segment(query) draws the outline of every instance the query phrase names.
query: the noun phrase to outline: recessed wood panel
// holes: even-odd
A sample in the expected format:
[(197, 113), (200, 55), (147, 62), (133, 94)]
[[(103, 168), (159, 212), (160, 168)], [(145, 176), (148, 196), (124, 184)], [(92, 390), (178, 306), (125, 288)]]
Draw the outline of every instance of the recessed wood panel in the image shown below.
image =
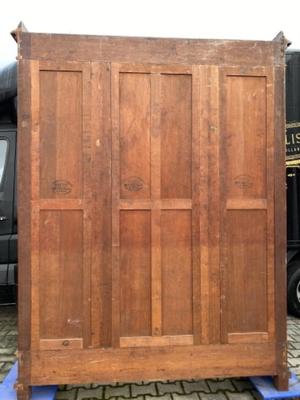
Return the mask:
[(40, 71), (40, 108), (39, 112), (40, 136), (40, 198), (78, 198), (82, 197), (82, 111), (82, 76), (81, 72), (67, 71)]
[(162, 265), (162, 330), (164, 335), (180, 335), (192, 333), (192, 325), (193, 321), (192, 314), (192, 299), (193, 295), (192, 284), (192, 258), (191, 253), (192, 249), (191, 240), (191, 212), (186, 210), (174, 211), (167, 211), (161, 212), (161, 231)]
[(225, 147), (223, 150), (226, 155), (226, 176), (227, 198), (266, 198), (266, 142), (266, 78), (254, 76), (226, 76), (226, 102), (225, 111), (226, 115), (225, 138)]
[(192, 158), (191, 156), (192, 146), (192, 80), (191, 75), (175, 75), (161, 74), (161, 98), (160, 102), (161, 108), (160, 134), (161, 138), (161, 198), (191, 198), (191, 179)]
[(39, 280), (40, 316), (40, 337), (49, 339), (64, 338), (82, 337), (83, 317), (82, 313), (83, 307), (83, 234), (82, 211), (78, 210), (66, 211), (50, 211), (46, 210), (40, 212), (40, 256), (39, 269), (40, 273)]
[(228, 333), (263, 332), (267, 332), (268, 328), (267, 323), (268, 319), (267, 300), (267, 235), (266, 230), (267, 218), (265, 210), (236, 210), (234, 211), (228, 211), (227, 223), (226, 227), (227, 233), (227, 246), (228, 252), (225, 276), (226, 284), (225, 300), (226, 304), (226, 329)]
[(151, 335), (151, 218), (150, 211), (121, 211), (120, 216), (120, 300), (121, 336), (144, 336)]
[(121, 191), (121, 198), (149, 198), (150, 192), (150, 74), (120, 73), (119, 79), (120, 89), (120, 151)]

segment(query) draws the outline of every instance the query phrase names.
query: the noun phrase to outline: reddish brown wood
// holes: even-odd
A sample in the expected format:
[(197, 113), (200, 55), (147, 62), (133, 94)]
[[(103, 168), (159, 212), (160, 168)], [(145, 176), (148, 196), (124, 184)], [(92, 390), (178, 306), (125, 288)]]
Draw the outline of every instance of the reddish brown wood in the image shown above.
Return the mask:
[(278, 42), (209, 41), (178, 39), (117, 38), (35, 34), (20, 31), (19, 110), (19, 169), (20, 277), (19, 400), (27, 397), (28, 386), (55, 383), (86, 383), (92, 381), (109, 381), (216, 377), (225, 376), (274, 375), (281, 389), (287, 383), (285, 302), (284, 173), (283, 43)]

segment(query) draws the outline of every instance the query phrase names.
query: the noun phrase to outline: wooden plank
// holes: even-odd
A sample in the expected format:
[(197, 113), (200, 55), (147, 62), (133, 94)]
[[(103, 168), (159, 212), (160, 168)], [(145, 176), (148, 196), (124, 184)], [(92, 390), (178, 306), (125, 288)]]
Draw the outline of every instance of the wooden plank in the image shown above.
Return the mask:
[(40, 305), (39, 309), (40, 319), (40, 335), (41, 339), (61, 339), (75, 337), (82, 337), (84, 328), (85, 321), (84, 304), (83, 300), (84, 294), (84, 267), (83, 263), (84, 251), (84, 229), (83, 212), (80, 210), (44, 210), (40, 212), (39, 220), (40, 238), (39, 255), (41, 267), (39, 273), (39, 277)]
[(192, 74), (192, 67), (188, 65), (180, 65), (172, 64), (165, 65), (157, 64), (159, 65), (145, 63), (141, 64), (135, 63), (120, 63), (120, 72), (135, 73), (140, 73), (163, 74)]
[[(224, 187), (222, 194), (223, 208), (223, 252), (221, 256), (224, 262), (222, 271), (223, 291), (222, 317), (223, 339), (226, 343), (226, 333), (244, 333), (254, 331), (267, 331), (265, 324), (267, 317), (271, 313), (267, 306), (267, 289), (272, 280), (265, 266), (267, 261), (267, 227), (269, 222), (267, 218), (267, 180), (266, 176), (267, 170), (267, 118), (267, 88), (266, 69), (256, 70), (251, 73), (245, 69), (231, 68), (224, 70), (223, 81), (223, 96), (222, 101), (225, 105), (222, 118), (226, 134), (223, 139), (222, 148), (222, 156), (224, 173), (222, 178)], [(256, 294), (255, 299), (250, 308), (244, 304), (242, 287), (247, 280), (247, 291), (252, 286)], [(256, 230), (251, 233), (250, 223), (251, 218), (255, 218)], [(253, 267), (258, 268), (256, 272), (246, 266), (250, 259)], [(239, 231), (242, 224), (247, 231)], [(259, 285), (255, 283), (259, 274)], [(264, 306), (265, 312), (258, 312)], [(238, 318), (239, 314), (243, 315), (242, 319)], [(260, 244), (256, 241), (259, 235)], [(239, 147), (239, 151), (234, 150)]]
[(92, 118), (91, 123), (92, 145), (92, 167), (93, 201), (92, 247), (91, 284), (91, 316), (92, 330), (91, 334), (93, 347), (108, 347), (111, 345), (112, 317), (112, 279), (111, 242), (111, 227), (112, 221), (111, 198), (112, 193), (111, 186), (111, 118), (110, 100), (111, 96), (110, 65), (105, 63), (101, 64), (96, 63), (92, 63), (92, 78), (91, 111)]
[(165, 199), (180, 198), (192, 198), (192, 75), (180, 75), (162, 74), (161, 79), (160, 112), (161, 113), (160, 128), (161, 156), (160, 175), (161, 185), (161, 197)]
[[(159, 208), (152, 210), (151, 216), (151, 246), (152, 250), (151, 257), (151, 282), (152, 328), (152, 336), (160, 336), (162, 333), (162, 304), (161, 259), (161, 232), (160, 228), (161, 212)], [(161, 111), (160, 107), (161, 93), (161, 78), (159, 74), (152, 74), (151, 77), (151, 200), (158, 201), (161, 199), (161, 139), (160, 135)]]
[(184, 209), (192, 209), (192, 199), (178, 199), (144, 200), (137, 200), (133, 199), (125, 200), (121, 199), (119, 203), (119, 208), (124, 210), (129, 209), (127, 210), (133, 209), (131, 210), (138, 209), (142, 210), (144, 209), (161, 210)]
[(120, 285), (119, 289), (120, 295), (120, 336), (146, 336), (151, 335), (151, 211), (130, 210), (132, 211), (120, 211)]
[(178, 335), (170, 336), (172, 335), (167, 335), (163, 336), (154, 336), (124, 337), (120, 338), (120, 347), (154, 347), (160, 346), (183, 345), (193, 345), (194, 339), (193, 335)]
[[(227, 280), (226, 272), (227, 254), (227, 239), (225, 226), (226, 222), (226, 179), (225, 156), (226, 152), (225, 145), (225, 137), (221, 134), (221, 130), (225, 122), (226, 114), (224, 106), (219, 108), (220, 118), (219, 141), (218, 145), (219, 153), (219, 201), (218, 208), (220, 217), (219, 226), (219, 243), (220, 281), (220, 331), (221, 343), (227, 343), (228, 337), (226, 329), (227, 323), (227, 317), (228, 313), (226, 299), (226, 293), (225, 295)], [(219, 85), (220, 89), (219, 100), (219, 104), (226, 105), (226, 74), (224, 68), (220, 68), (219, 77)]]
[(193, 281), (192, 258), (192, 214), (190, 210), (168, 210), (161, 213), (161, 235), (162, 283), (162, 331), (163, 335), (184, 335), (193, 333)]
[[(21, 311), (20, 322), (24, 323), (20, 357), (20, 384), (78, 383), (96, 381), (206, 378), (224, 376), (277, 375), (278, 385), (283, 388), (287, 382), (285, 317), (284, 212), (284, 142), (283, 92), (284, 58), (282, 44), (265, 42), (211, 41), (70, 36), (20, 33), (21, 57), (35, 59), (30, 70), (30, 87), (21, 78), (21, 144), (26, 147), (27, 155), (21, 150), (21, 175), (24, 179), (20, 219), (25, 225), (20, 251), (25, 258), (25, 283), (20, 292), (27, 304)], [(246, 308), (244, 296), (248, 289), (253, 293), (253, 300)], [(47, 312), (47, 290), (54, 293)], [(24, 89), (30, 92), (29, 100), (22, 99)], [(28, 236), (31, 253), (26, 250)], [(29, 171), (30, 155), (33, 167)]]
[(193, 326), (194, 344), (196, 345), (201, 343), (201, 327), (202, 321), (201, 310), (202, 306), (201, 291), (201, 264), (200, 253), (201, 249), (200, 242), (200, 192), (201, 188), (200, 175), (200, 165), (201, 161), (200, 156), (200, 147), (201, 143), (200, 132), (200, 91), (201, 69), (197, 66), (193, 66), (192, 85), (192, 264), (193, 296), (192, 300), (193, 304)]
[(69, 210), (80, 210), (84, 208), (84, 200), (82, 199), (41, 199), (37, 200), (33, 200), (31, 201), (32, 207), (36, 207), (40, 209), (41, 210)]
[[(38, 349), (40, 336), (39, 327), (40, 320), (39, 311), (39, 212), (38, 208), (32, 208), (31, 213), (31, 349)], [(39, 65), (38, 61), (33, 61), (30, 66), (31, 72), (31, 154), (31, 199), (36, 200), (39, 198), (40, 179), (39, 178), (39, 107)]]
[[(92, 212), (92, 188), (93, 184), (92, 179), (92, 151), (91, 116), (91, 69), (90, 65), (84, 66), (82, 68), (82, 111), (82, 162), (83, 196), (84, 200), (83, 223), (83, 261), (82, 290), (83, 294), (82, 307), (82, 311), (84, 316), (83, 321), (83, 347), (91, 347), (91, 281), (92, 277), (91, 273), (92, 233), (92, 221), (93, 217)], [(73, 290), (76, 290), (74, 286)]]
[(23, 282), (18, 287), (18, 380), (26, 386), (30, 381), (30, 356), (28, 352), (31, 344), (31, 329), (32, 325), (31, 320), (32, 316), (31, 311), (31, 234), (32, 225), (31, 222), (32, 214), (32, 210), (30, 206), (31, 198), (31, 131), (31, 125), (32, 123), (30, 114), (31, 104), (31, 66), (29, 60), (20, 60), (18, 67), (18, 127), (17, 150), (17, 177), (18, 199), (18, 224), (23, 227), (18, 231), (18, 282)]
[(70, 71), (77, 72), (82, 72), (82, 68), (83, 64), (82, 62), (74, 61), (69, 61), (69, 60), (64, 62), (53, 60), (41, 60), (39, 66), (40, 64), (40, 71), (57, 71), (66, 72)]
[(112, 346), (116, 348), (120, 346), (120, 217), (120, 213), (118, 205), (120, 200), (120, 159), (119, 114), (119, 70), (118, 65), (111, 64), (111, 105), (112, 141)]
[[(50, 198), (81, 198), (83, 190), (83, 144), (82, 128), (84, 123), (82, 109), (84, 106), (84, 101), (89, 99), (83, 99), (83, 91), (86, 85), (84, 78), (83, 66), (81, 66), (81, 71), (56, 71), (53, 66), (51, 70), (42, 70), (39, 77), (40, 83), (40, 121), (42, 134), (40, 138), (40, 168), (41, 182), (40, 197), (45, 199)], [(66, 102), (66, 96), (70, 96), (70, 101)]]
[(199, 213), (200, 233), (200, 283), (201, 321), (201, 341), (204, 345), (209, 343), (209, 318), (210, 320), (209, 309), (210, 302), (209, 291), (210, 284), (209, 275), (209, 263), (208, 240), (208, 177), (209, 173), (208, 168), (208, 149), (207, 147), (209, 135), (210, 113), (210, 67), (204, 65), (200, 70), (199, 89), (200, 93), (199, 110), (199, 116), (200, 150), (199, 154), (200, 162), (199, 178), (200, 184), (200, 191), (199, 195), (200, 199)]
[(83, 342), (82, 338), (66, 338), (62, 340), (60, 339), (44, 339), (40, 340), (40, 350), (43, 351), (56, 350), (67, 349), (71, 350), (76, 349), (82, 349), (83, 347)]
[(17, 164), (17, 181), (19, 202), (18, 203), (18, 220), (22, 229), (19, 230), (18, 237), (18, 253), (19, 257), (18, 280), (23, 283), (18, 286), (18, 297), (19, 301), (18, 308), (18, 328), (19, 332), (18, 341), (18, 345), (19, 351), (29, 350), (30, 346), (31, 326), (31, 303), (30, 299), (31, 295), (31, 211), (31, 150), (31, 125), (32, 123), (30, 114), (31, 102), (31, 82), (32, 78), (31, 74), (32, 68), (29, 61), (22, 59), (19, 63), (18, 86), (18, 129), (17, 152), (18, 161)]
[(185, 39), (147, 38), (96, 36), (58, 35), (24, 33), (20, 33), (21, 45), (20, 54), (22, 58), (36, 58), (48, 60), (50, 56), (53, 61), (75, 61), (80, 60), (104, 62), (108, 60), (112, 62), (170, 64), (182, 63), (186, 65), (194, 64), (225, 65), (246, 65), (254, 66), (279, 64), (284, 65), (284, 61), (278, 57), (280, 53), (280, 44), (274, 42), (250, 41), (213, 40)]
[(274, 209), (275, 215), (274, 224), (275, 234), (274, 232), (275, 266), (275, 320), (276, 342), (276, 363), (277, 377), (275, 382), (278, 388), (282, 390), (286, 390), (289, 375), (287, 367), (287, 349), (286, 316), (287, 312), (286, 279), (286, 210), (285, 183), (285, 107), (284, 102), (285, 94), (284, 77), (285, 71), (284, 67), (274, 67), (274, 123), (275, 133), (274, 160), (277, 160), (274, 164)]
[(220, 343), (221, 320), (220, 293), (220, 166), (219, 155), (220, 151), (219, 144), (221, 134), (220, 127), (220, 108), (221, 104), (219, 98), (219, 68), (211, 65), (207, 85), (210, 111), (208, 129), (208, 183), (208, 213), (209, 229), (208, 233), (209, 259), (209, 343)]
[[(88, 349), (84, 351), (75, 349), (71, 352), (67, 350), (39, 352), (32, 352), (32, 385), (59, 384), (70, 384), (94, 382), (129, 382), (134, 380), (145, 381), (161, 379), (163, 373), (164, 379), (200, 379), (224, 376), (241, 376), (270, 375), (274, 374), (275, 365), (274, 344), (270, 343), (253, 344), (186, 346), (168, 346), (164, 348), (158, 347), (149, 349), (141, 348), (103, 349)], [(83, 370), (82, 365), (87, 366)]]
[(228, 210), (232, 210), (237, 209), (235, 210), (242, 209), (248, 210), (261, 209), (267, 209), (267, 199), (228, 199), (226, 202), (226, 209)]
[[(274, 73), (273, 68), (267, 68), (267, 73), (266, 114), (267, 112), (266, 121), (266, 136), (267, 134), (266, 143), (266, 153), (267, 171), (266, 186), (267, 208), (267, 273), (268, 281), (267, 292), (268, 314), (268, 331), (270, 340), (275, 340), (275, 317), (274, 313), (275, 305), (275, 237), (274, 214), (274, 198), (275, 194), (274, 192), (275, 186), (274, 182), (275, 178), (274, 164), (277, 163), (277, 159), (274, 158), (276, 141), (275, 142), (274, 105), (275, 100), (274, 93)], [(286, 297), (286, 292), (284, 296)]]
[(120, 124), (120, 197), (123, 199), (145, 199), (150, 198), (150, 136), (151, 122), (150, 99), (151, 95), (150, 88), (151, 83), (149, 74), (133, 73), (124, 72), (119, 75), (120, 83), (120, 108), (119, 112)]
[(229, 333), (228, 336), (228, 343), (231, 344), (252, 343), (262, 343), (270, 341), (268, 332), (252, 332), (250, 333)]

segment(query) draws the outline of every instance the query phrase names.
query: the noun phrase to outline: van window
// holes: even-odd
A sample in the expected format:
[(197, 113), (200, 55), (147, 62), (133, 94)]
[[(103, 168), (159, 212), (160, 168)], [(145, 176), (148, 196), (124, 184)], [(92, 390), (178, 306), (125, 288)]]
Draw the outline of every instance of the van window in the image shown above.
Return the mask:
[(8, 144), (7, 141), (8, 140), (0, 139), (0, 186), (1, 188), (3, 178), (6, 161)]

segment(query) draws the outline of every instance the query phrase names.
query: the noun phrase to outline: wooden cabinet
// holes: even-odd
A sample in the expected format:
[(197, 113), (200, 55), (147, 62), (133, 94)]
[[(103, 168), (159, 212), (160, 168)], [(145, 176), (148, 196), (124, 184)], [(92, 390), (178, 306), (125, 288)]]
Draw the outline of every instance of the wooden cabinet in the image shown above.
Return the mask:
[(287, 385), (286, 347), (284, 131), (284, 37), (272, 42), (155, 39), (53, 35), (19, 32), (19, 122), (18, 139), (19, 169), (19, 399), (27, 399), (29, 385), (214, 377), (227, 376), (274, 375), (280, 388)]

